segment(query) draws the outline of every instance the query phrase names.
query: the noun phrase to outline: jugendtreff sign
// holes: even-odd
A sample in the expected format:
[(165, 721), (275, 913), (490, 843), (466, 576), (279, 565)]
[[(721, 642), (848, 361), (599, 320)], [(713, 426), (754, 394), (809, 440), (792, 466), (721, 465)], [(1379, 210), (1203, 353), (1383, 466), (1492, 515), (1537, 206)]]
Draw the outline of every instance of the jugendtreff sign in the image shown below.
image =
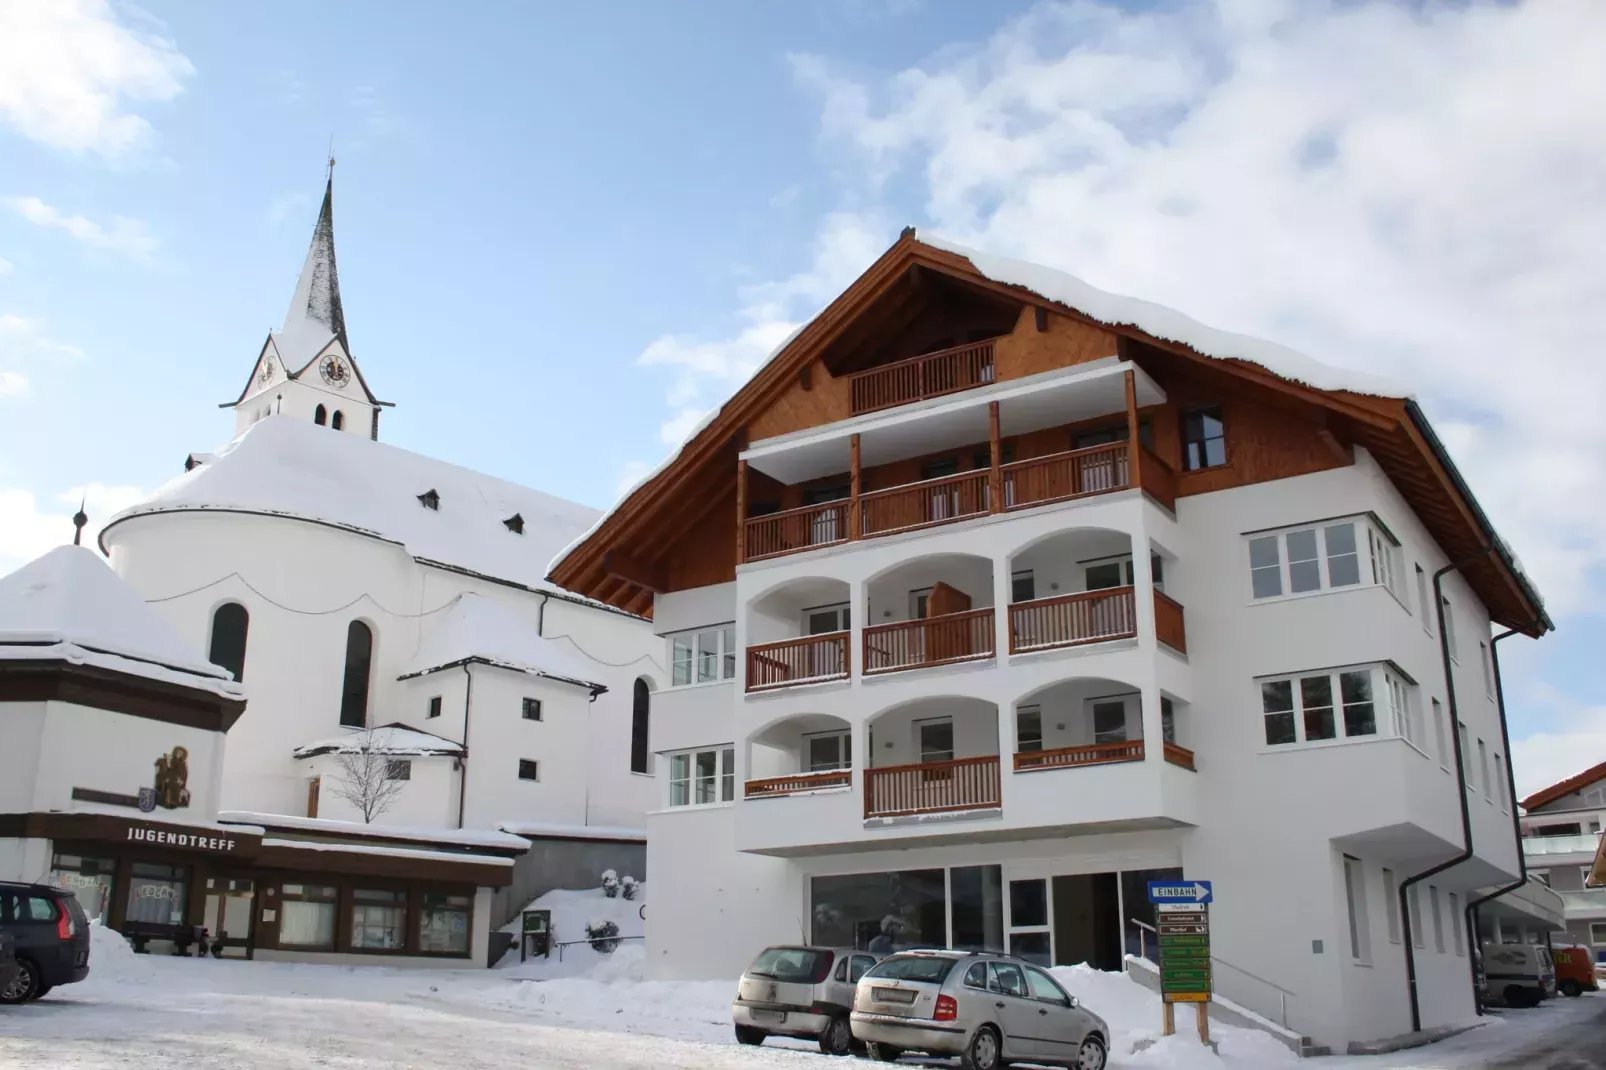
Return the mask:
[(131, 823), (126, 830), (126, 842), (132, 842), (226, 853), (236, 851), (236, 841), (232, 836), (216, 832), (195, 832), (161, 829)]

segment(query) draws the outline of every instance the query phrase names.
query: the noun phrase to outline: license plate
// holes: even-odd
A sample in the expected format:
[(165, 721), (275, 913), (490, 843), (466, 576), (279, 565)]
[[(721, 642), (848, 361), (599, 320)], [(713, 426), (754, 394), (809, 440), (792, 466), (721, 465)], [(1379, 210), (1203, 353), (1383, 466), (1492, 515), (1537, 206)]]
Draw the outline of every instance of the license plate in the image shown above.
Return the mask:
[(786, 1012), (773, 1010), (757, 1009), (751, 1009), (750, 1014), (753, 1020), (774, 1023), (779, 1023), (784, 1021), (786, 1017)]
[(915, 992), (911, 990), (880, 988), (873, 988), (872, 993), (873, 997), (877, 1002), (904, 1004), (912, 1004), (915, 997)]

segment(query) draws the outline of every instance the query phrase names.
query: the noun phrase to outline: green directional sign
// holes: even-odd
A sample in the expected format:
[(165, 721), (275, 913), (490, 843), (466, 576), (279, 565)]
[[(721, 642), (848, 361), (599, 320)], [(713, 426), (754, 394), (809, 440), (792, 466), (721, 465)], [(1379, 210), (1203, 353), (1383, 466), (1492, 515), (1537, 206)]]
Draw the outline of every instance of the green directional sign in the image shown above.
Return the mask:
[(1162, 998), (1167, 1002), (1208, 1002), (1212, 986), (1208, 907), (1198, 901), (1178, 901), (1174, 898), (1158, 904), (1156, 924)]
[(1208, 948), (1209, 942), (1207, 935), (1178, 935), (1164, 935), (1159, 938), (1159, 943), (1162, 949), (1170, 950), (1188, 947)]
[(1193, 969), (1173, 968), (1168, 966), (1162, 969), (1162, 981), (1164, 985), (1184, 990), (1194, 990), (1208, 987), (1211, 973), (1207, 967)]

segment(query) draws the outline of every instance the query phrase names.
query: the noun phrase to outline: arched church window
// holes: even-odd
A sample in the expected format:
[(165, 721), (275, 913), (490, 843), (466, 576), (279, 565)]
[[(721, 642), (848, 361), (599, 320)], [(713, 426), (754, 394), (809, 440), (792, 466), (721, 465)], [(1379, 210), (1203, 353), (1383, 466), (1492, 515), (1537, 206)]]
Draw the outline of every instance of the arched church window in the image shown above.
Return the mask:
[(314, 419), (315, 424), (322, 426), (326, 424), (327, 415), (326, 410), (324, 405), (320, 404), (315, 408)]
[(341, 699), (340, 724), (347, 727), (361, 728), (366, 726), (373, 638), (370, 628), (362, 622), (353, 620), (348, 627), (343, 686)]
[(210, 662), (228, 670), (236, 682), (242, 681), (249, 623), (249, 615), (244, 606), (238, 603), (229, 602), (219, 606), (213, 614), (208, 658)]
[(650, 773), (648, 741), (649, 729), (650, 691), (647, 681), (643, 678), (638, 678), (634, 685), (632, 718), (630, 767), (632, 772), (641, 773)]
[(344, 419), (342, 411), (337, 410), (332, 414), (330, 425), (334, 430), (342, 430)]

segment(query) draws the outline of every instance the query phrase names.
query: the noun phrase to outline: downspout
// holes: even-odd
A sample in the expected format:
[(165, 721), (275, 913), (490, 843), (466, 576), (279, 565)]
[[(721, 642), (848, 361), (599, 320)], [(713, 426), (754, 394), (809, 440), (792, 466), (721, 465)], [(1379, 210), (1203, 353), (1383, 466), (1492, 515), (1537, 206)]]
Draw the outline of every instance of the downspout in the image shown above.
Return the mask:
[(460, 758), (460, 777), (459, 808), (457, 818), (457, 828), (464, 829), (464, 816), (466, 795), (468, 744), (472, 689), (472, 678), (469, 661), (462, 664), (466, 677), (465, 692), (464, 723), (462, 744), (463, 752)]
[(544, 638), (544, 616), (547, 603), (550, 597), (550, 593), (542, 593), (540, 606), (538, 608), (538, 620), (537, 631), (538, 637)]
[(1433, 576), (1433, 588), (1450, 725), (1456, 769), (1456, 779), (1464, 845), (1455, 856), (1403, 881), (1397, 891), (1403, 926), (1412, 1032), (1421, 1031), (1421, 1022), (1413, 931), (1408, 893), (1417, 883), (1468, 860), (1473, 854), (1473, 841), (1459, 718), (1448, 637), (1445, 628), (1444, 600), (1442, 596), (1442, 577), (1478, 560), (1494, 551), (1492, 546), (1486, 544), (1480, 551), (1437, 570)]

